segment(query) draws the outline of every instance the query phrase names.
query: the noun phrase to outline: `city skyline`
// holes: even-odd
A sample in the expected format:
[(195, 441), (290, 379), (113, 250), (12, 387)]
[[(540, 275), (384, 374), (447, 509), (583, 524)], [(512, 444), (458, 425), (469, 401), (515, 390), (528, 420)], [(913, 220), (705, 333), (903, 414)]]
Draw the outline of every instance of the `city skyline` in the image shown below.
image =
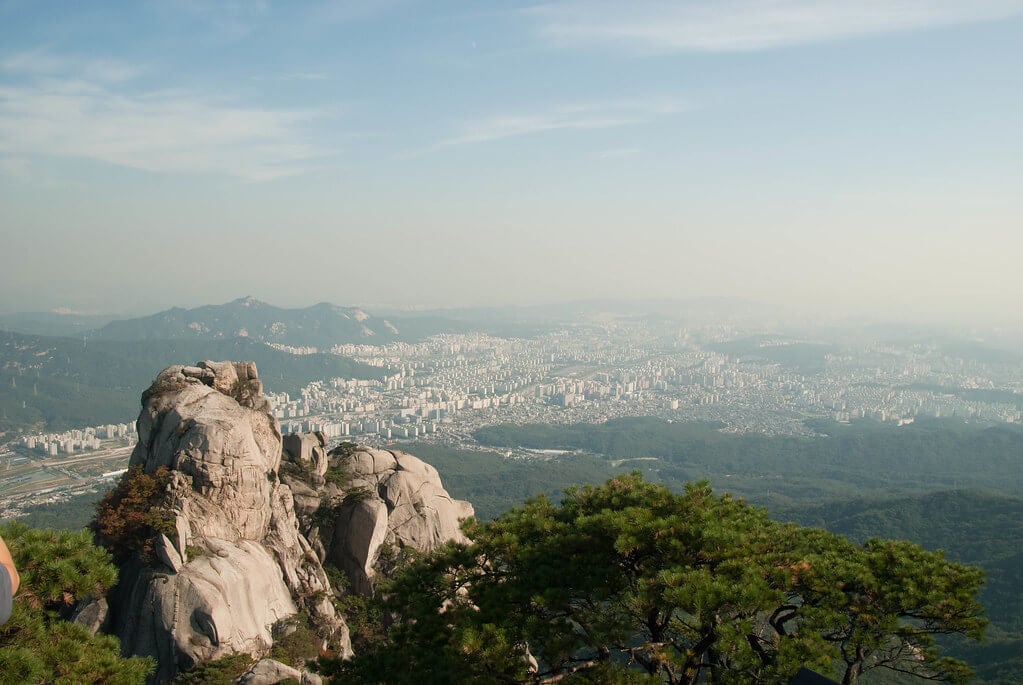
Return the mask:
[(5, 249), (0, 268), (0, 312), (67, 309), (132, 314), (230, 301), (246, 294), (288, 308), (323, 301), (366, 307), (530, 304), (587, 299), (734, 297), (799, 309), (924, 320), (1019, 322), (1014, 310), (1023, 292), (1016, 255), (1023, 253), (1023, 196), (1017, 191), (1022, 155), (1023, 3), (1017, 0), (845, 2), (824, 1), (631, 3), (560, 1), (489, 4), (403, 0), (290, 3), (143, 2), (72, 5), (0, 1), (0, 207)]

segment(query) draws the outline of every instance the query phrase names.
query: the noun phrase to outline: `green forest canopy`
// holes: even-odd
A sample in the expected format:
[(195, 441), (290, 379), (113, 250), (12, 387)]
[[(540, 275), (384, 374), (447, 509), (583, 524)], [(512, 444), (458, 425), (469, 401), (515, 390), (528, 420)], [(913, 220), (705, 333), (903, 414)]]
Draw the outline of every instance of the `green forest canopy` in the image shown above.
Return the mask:
[(659, 478), (670, 484), (705, 479), (720, 484), (727, 481), (728, 489), (751, 497), (769, 494), (777, 501), (793, 503), (848, 496), (850, 492), (884, 494), (967, 487), (982, 488), (1011, 495), (1023, 491), (1023, 427), (1005, 424), (993, 425), (972, 424), (956, 420), (922, 420), (901, 427), (863, 419), (846, 426), (828, 420), (810, 423), (823, 436), (807, 437), (722, 433), (720, 424), (673, 422), (651, 417), (613, 419), (601, 425), (506, 424), (479, 428), (473, 435), (483, 446), (513, 448), (582, 450), (610, 458), (657, 457)]
[(984, 575), (979, 570), (946, 561), (940, 552), (927, 552), (912, 543), (872, 540), (860, 547), (837, 535), (773, 521), (762, 511), (728, 495), (716, 496), (706, 484), (689, 485), (680, 495), (635, 475), (616, 477), (603, 486), (571, 489), (560, 505), (541, 497), (488, 523), (469, 525), (470, 546), (452, 544), (402, 570), (385, 590), (387, 607), (398, 619), (379, 648), (357, 656), (349, 670), (358, 682), (417, 683), (428, 673), (439, 682), (510, 683), (578, 682), (787, 683), (803, 664), (851, 684), (875, 670), (964, 683), (970, 670), (961, 662), (941, 655), (933, 640), (936, 634), (959, 634), (978, 639), (985, 624), (975, 597)]

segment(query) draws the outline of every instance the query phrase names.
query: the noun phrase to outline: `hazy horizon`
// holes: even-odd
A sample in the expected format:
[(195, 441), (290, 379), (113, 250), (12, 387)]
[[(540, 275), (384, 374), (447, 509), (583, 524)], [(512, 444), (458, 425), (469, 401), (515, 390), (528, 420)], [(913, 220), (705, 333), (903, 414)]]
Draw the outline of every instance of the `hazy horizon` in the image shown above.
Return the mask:
[(322, 302), (365, 307), (527, 305), (599, 298), (622, 300), (733, 297), (802, 312), (916, 321), (1019, 324), (1023, 248), (1023, 121), (1023, 0), (806, 1), (638, 2), (524, 1), (491, 5), (407, 0), (283, 3), (152, 2), (75, 5), (0, 0), (0, 220), (4, 246), (0, 272), (0, 312), (72, 310), (134, 315), (227, 302), (246, 295), (286, 308)]
[[(272, 307), (293, 311), (324, 304), (362, 309), (372, 316), (399, 321), (404, 317), (427, 315), (481, 323), (506, 310), (511, 320), (558, 321), (565, 325), (590, 320), (598, 312), (618, 316), (656, 316), (700, 326), (716, 322), (738, 326), (737, 330), (826, 339), (847, 334), (916, 335), (922, 343), (929, 336), (943, 336), (989, 343), (1004, 349), (1023, 348), (1023, 321), (1007, 317), (999, 320), (977, 316), (954, 319), (917, 313), (898, 314), (783, 305), (732, 297), (707, 296), (694, 298), (662, 299), (587, 298), (561, 301), (498, 303), (475, 306), (334, 302), (324, 300), (287, 302), (258, 297), (253, 298)], [(63, 307), (41, 310), (0, 311), (0, 330), (7, 328), (25, 333), (41, 333), (31, 322), (44, 322), (49, 315), (64, 315), (80, 331), (99, 329), (109, 322), (144, 318), (173, 309), (192, 310), (205, 307), (225, 305), (252, 295), (221, 302), (180, 303), (156, 309), (121, 310), (74, 310)]]

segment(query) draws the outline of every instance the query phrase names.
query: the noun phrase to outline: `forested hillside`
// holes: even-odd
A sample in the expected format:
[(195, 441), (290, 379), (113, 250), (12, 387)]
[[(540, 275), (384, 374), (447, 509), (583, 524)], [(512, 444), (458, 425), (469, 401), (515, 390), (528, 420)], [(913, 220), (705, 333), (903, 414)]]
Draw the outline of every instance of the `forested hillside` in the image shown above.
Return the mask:
[[(476, 431), (479, 442), (505, 448), (570, 449), (605, 457), (605, 463), (638, 467), (677, 490), (687, 481), (708, 478), (714, 485), (766, 505), (774, 518), (823, 527), (861, 542), (873, 537), (910, 540), (932, 550), (945, 549), (951, 559), (981, 567), (988, 576), (981, 598), (992, 621), (985, 641), (976, 645), (954, 644), (954, 652), (978, 667), (979, 682), (1006, 685), (1023, 681), (1023, 531), (1023, 501), (1014, 497), (1023, 482), (1023, 431), (1018, 426), (973, 424), (954, 420), (928, 420), (901, 427), (865, 421), (844, 425), (824, 421), (813, 424), (820, 437), (806, 438), (727, 434), (708, 424), (671, 423), (651, 418), (627, 418), (596, 425), (493, 426)], [(618, 461), (653, 456), (654, 461)]]
[(767, 436), (757, 433), (738, 434), (721, 432), (715, 424), (670, 422), (654, 418), (623, 418), (596, 425), (503, 425), (481, 428), (473, 434), (480, 443), (494, 447), (580, 450), (617, 459), (655, 457), (662, 480), (670, 484), (707, 478), (717, 485), (763, 502), (779, 504), (841, 498), (853, 493), (884, 494), (973, 487), (1011, 494), (1023, 491), (1023, 427), (1011, 425), (983, 425), (954, 420), (924, 420), (902, 427), (865, 420), (844, 426), (827, 420), (813, 423), (819, 437)]
[(397, 618), (383, 639), (344, 668), (356, 682), (418, 683), (426, 672), (439, 682), (506, 683), (749, 683), (783, 685), (804, 665), (847, 683), (882, 682), (909, 675), (923, 679), (965, 682), (967, 665), (944, 657), (933, 636), (951, 634), (976, 640), (984, 627), (974, 595), (983, 574), (906, 542), (872, 540), (861, 547), (823, 531), (775, 523), (762, 511), (728, 495), (718, 496), (705, 484), (691, 484), (676, 493), (632, 475), (618, 477), (601, 486), (571, 489), (557, 505), (541, 496), (487, 524), (467, 526), (471, 546), (450, 545), (399, 570), (384, 599), (385, 609)]
[(121, 341), (34, 336), (0, 331), (0, 431), (30, 427), (40, 430), (54, 430), (130, 420), (137, 416), (139, 388), (146, 388), (168, 359), (197, 360), (247, 359), (255, 361), (268, 391), (296, 393), (310, 381), (338, 376), (364, 379), (381, 378), (384, 371), (346, 358), (327, 354), (295, 355), (273, 349), (262, 343), (244, 338), (224, 340), (169, 340)]
[[(980, 596), (991, 622), (984, 641), (978, 644), (957, 642), (949, 646), (953, 653), (974, 665), (980, 676), (977, 683), (1007, 685), (1023, 679), (1023, 552), (1023, 499), (974, 490), (937, 491), (880, 497), (849, 484), (843, 498), (808, 497), (798, 502), (772, 495), (769, 510), (772, 519), (825, 528), (859, 542), (875, 537), (910, 540), (929, 550), (945, 550), (950, 560), (978, 566), (988, 575)], [(566, 486), (588, 482), (602, 482), (613, 475), (640, 467), (649, 480), (677, 473), (669, 469), (659, 469), (665, 462), (610, 460), (602, 456), (577, 454), (550, 459), (507, 459), (495, 452), (483, 450), (458, 450), (422, 443), (406, 443), (399, 448), (415, 453), (438, 468), (452, 496), (474, 502), (479, 519), (492, 520), (532, 496), (545, 493), (557, 502)], [(81, 525), (91, 516), (92, 504), (84, 499), (79, 505), (71, 503), (63, 520), (70, 526), (75, 512)], [(60, 526), (62, 516), (43, 509), (25, 519), (35, 525)], [(710, 462), (712, 454), (687, 453), (691, 461)], [(720, 491), (729, 490), (731, 479), (714, 479)], [(668, 483), (678, 492), (685, 484), (673, 480)], [(749, 493), (754, 500), (763, 500), (763, 494)]]

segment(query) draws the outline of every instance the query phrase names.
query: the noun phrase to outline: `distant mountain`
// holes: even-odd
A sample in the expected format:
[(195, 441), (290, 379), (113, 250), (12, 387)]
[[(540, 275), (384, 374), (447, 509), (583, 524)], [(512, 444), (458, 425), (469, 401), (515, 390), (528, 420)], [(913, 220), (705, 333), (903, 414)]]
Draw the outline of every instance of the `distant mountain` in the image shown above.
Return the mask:
[(118, 320), (109, 317), (51, 313), (0, 314), (0, 329), (30, 334), (127, 341), (150, 340), (222, 340), (242, 338), (297, 347), (312, 346), (325, 350), (336, 344), (352, 343), (385, 344), (393, 342), (416, 342), (434, 334), (478, 331), (504, 337), (535, 337), (570, 324), (603, 321), (607, 318), (665, 320), (694, 324), (711, 320), (763, 318), (774, 315), (762, 306), (732, 298), (695, 298), (680, 300), (591, 300), (531, 306), (511, 306), (424, 310), (390, 310), (382, 317), (357, 307), (345, 307), (324, 302), (304, 308), (281, 308), (247, 296), (227, 303), (186, 309), (177, 307), (147, 316)]
[(32, 427), (57, 429), (133, 419), (139, 411), (138, 397), (161, 369), (173, 364), (190, 364), (203, 359), (255, 360), (267, 391), (295, 393), (309, 381), (339, 376), (364, 379), (382, 378), (383, 370), (331, 354), (295, 355), (277, 350), (250, 338), (215, 340), (154, 340), (130, 341), (33, 336), (0, 331), (0, 431)]
[[(397, 325), (386, 319), (375, 317), (356, 307), (345, 307), (324, 303), (298, 309), (280, 308), (250, 297), (245, 297), (220, 305), (208, 305), (192, 309), (173, 308), (150, 316), (110, 322), (95, 332), (94, 337), (109, 340), (168, 340), (172, 339), (221, 340), (240, 338), (292, 346), (313, 346), (323, 349), (342, 343), (359, 343), (382, 344), (424, 336), (423, 326), (415, 324), (409, 336), (404, 335)], [(443, 324), (437, 323), (436, 328), (443, 328)]]

